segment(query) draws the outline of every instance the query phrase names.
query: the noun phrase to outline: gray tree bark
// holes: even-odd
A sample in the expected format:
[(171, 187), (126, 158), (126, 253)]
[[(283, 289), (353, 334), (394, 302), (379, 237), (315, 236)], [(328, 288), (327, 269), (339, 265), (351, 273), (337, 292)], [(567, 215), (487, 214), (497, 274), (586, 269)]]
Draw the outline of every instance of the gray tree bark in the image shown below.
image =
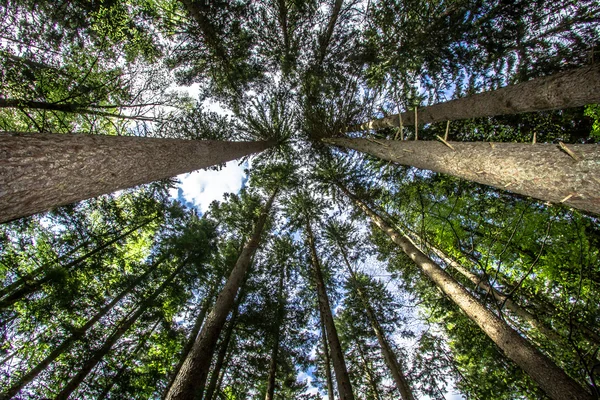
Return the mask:
[(401, 164), (442, 173), (531, 197), (555, 203), (562, 203), (591, 213), (600, 214), (600, 145), (592, 144), (568, 144), (567, 149), (578, 159), (576, 160), (556, 145), (548, 144), (495, 143), (473, 142), (448, 142), (453, 148), (436, 141), (373, 141), (366, 139), (336, 138), (326, 138), (324, 142), (341, 147), (349, 148)]
[(323, 320), (326, 330), (329, 347), (331, 351), (331, 357), (335, 373), (338, 392), (341, 400), (354, 400), (352, 388), (338, 335), (336, 330), (326, 289), (315, 245), (313, 232), (307, 217), (306, 222), (306, 230), (316, 284), (319, 306), (323, 316)]
[(263, 141), (251, 142), (240, 142), (188, 140), (94, 135), (1, 133), (0, 138), (0, 223), (48, 210), (54, 207), (67, 204), (123, 189), (216, 165), (264, 150), (276, 143)]
[(334, 400), (335, 396), (332, 377), (331, 369), (330, 354), (327, 337), (323, 313), (319, 304), (320, 327), (321, 333), (321, 338), (323, 345), (323, 351), (325, 371), (327, 390), (328, 400)]
[(337, 187), (370, 217), (372, 222), (391, 238), (415, 263), (430, 280), (459, 307), (470, 319), (474, 321), (503, 352), (507, 357), (513, 361), (529, 375), (551, 399), (558, 400), (570, 399), (577, 400), (592, 400), (593, 396), (585, 389), (508, 325), (485, 307), (451, 276), (416, 247), (409, 238), (398, 233), (375, 212), (363, 202), (351, 193), (342, 185), (338, 182)]
[[(423, 124), (498, 115), (512, 114), (557, 109), (562, 109), (600, 102), (600, 63), (576, 69), (501, 88), (497, 90), (485, 92), (418, 109), (418, 124)], [(399, 127), (399, 115), (395, 114), (361, 124), (349, 126), (346, 130), (351, 132), (355, 131), (374, 130), (390, 127)], [(404, 125), (411, 125), (415, 123), (414, 111), (408, 111), (400, 114)]]
[(228, 315), (232, 309), (241, 284), (251, 263), (251, 259), (260, 243), (261, 235), (269, 213), (278, 191), (276, 189), (264, 207), (261, 214), (256, 223), (251, 238), (244, 247), (224, 287), (218, 296), (216, 302), (190, 352), (174, 381), (166, 397), (169, 400), (191, 400), (197, 398), (197, 394), (204, 388), (217, 341)]

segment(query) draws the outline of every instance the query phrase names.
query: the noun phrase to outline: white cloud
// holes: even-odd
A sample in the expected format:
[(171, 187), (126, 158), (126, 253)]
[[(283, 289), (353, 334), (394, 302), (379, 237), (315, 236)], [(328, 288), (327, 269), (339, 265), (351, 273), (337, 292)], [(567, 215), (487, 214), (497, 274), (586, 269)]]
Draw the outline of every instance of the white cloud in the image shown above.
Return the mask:
[(246, 164), (238, 165), (239, 161), (229, 161), (220, 171), (210, 171), (202, 170), (177, 176), (179, 183), (176, 187), (170, 191), (170, 195), (175, 198), (181, 197), (187, 202), (191, 203), (203, 213), (205, 212), (212, 201), (217, 200), (222, 201), (224, 193), (238, 193), (242, 186), (242, 183), (245, 176), (244, 171), (247, 166)]

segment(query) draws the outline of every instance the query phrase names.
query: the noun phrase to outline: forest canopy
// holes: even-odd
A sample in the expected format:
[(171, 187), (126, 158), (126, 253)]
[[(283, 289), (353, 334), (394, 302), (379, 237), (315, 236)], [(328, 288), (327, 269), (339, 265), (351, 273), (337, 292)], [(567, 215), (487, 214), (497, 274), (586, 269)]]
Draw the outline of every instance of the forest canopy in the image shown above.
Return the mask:
[[(595, 0), (322, 0), (0, 0), (0, 395), (0, 399), (344, 399), (600, 399), (600, 347), (600, 4)], [(181, 174), (203, 169), (218, 171), (233, 159), (246, 169), (241, 188), (200, 210), (173, 193)]]

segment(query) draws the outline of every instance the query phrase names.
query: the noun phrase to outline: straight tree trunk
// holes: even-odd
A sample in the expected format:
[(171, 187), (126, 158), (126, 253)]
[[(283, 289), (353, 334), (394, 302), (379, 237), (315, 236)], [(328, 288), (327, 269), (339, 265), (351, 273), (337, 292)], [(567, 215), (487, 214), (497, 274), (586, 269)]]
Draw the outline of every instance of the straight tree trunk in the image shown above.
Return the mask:
[(373, 223), (391, 238), (415, 263), (432, 282), (455, 303), (460, 307), (462, 311), (482, 329), (488, 336), (503, 352), (507, 357), (513, 361), (529, 375), (551, 399), (558, 400), (570, 399), (575, 400), (592, 400), (592, 395), (514, 330), (504, 321), (499, 318), (486, 308), (452, 277), (416, 247), (409, 238), (398, 233), (376, 213), (339, 183), (337, 183), (338, 188), (369, 216)]
[(162, 257), (150, 267), (141, 275), (134, 280), (131, 284), (111, 301), (107, 304), (81, 327), (76, 330), (47, 356), (28, 372), (24, 375), (7, 390), (0, 395), (0, 398), (11, 398), (16, 395), (26, 385), (34, 379), (63, 353), (70, 348), (73, 343), (82, 339), (86, 336), (88, 330), (112, 310), (114, 306), (118, 303), (143, 281), (164, 261), (165, 257)]
[(377, 338), (385, 361), (389, 369), (396, 384), (397, 389), (400, 393), (402, 400), (415, 400), (412, 390), (407, 380), (402, 371), (401, 365), (397, 358), (395, 353), (389, 343), (372, 307), (367, 297), (360, 287), (354, 271), (351, 266), (344, 249), (338, 241), (337, 243), (351, 277), (360, 297), (372, 328)]
[(323, 349), (325, 369), (327, 388), (328, 400), (334, 400), (335, 397), (333, 383), (331, 369), (330, 354), (324, 320), (324, 315), (319, 304), (320, 325), (321, 331), (321, 337), (323, 344)]
[[(499, 115), (514, 114), (547, 110), (562, 109), (600, 102), (600, 63), (567, 71), (490, 91), (424, 107), (418, 110), (418, 124), (422, 124)], [(389, 127), (399, 127), (399, 115), (395, 114), (361, 124), (349, 126), (346, 130), (351, 132), (358, 131), (383, 129)], [(415, 123), (415, 116), (413, 111), (408, 111), (400, 114), (404, 125), (411, 125)]]
[(438, 141), (373, 141), (366, 139), (336, 138), (326, 138), (324, 142), (341, 147), (349, 148), (401, 164), (442, 173), (531, 197), (555, 203), (562, 203), (591, 213), (600, 214), (600, 144), (570, 144), (566, 147), (577, 157), (577, 161), (554, 144), (540, 144), (465, 142), (448, 142), (451, 148)]
[[(114, 377), (110, 378), (109, 384), (105, 387), (103, 391), (98, 395), (97, 399), (105, 399), (108, 395), (116, 383), (118, 383), (122, 376), (129, 367), (129, 363), (125, 362), (117, 372)], [(157, 327), (160, 323), (162, 319), (158, 319), (154, 325), (150, 328), (136, 347), (131, 354), (130, 359), (137, 357), (137, 356), (145, 346), (148, 340)]]
[(331, 357), (335, 373), (338, 392), (341, 400), (354, 400), (351, 383), (348, 374), (341, 346), (331, 311), (331, 309), (322, 273), (319, 259), (317, 254), (312, 230), (309, 219), (306, 217), (306, 228), (308, 243), (310, 250), (317, 290), (318, 300), (320, 309), (323, 315), (323, 319), (327, 335), (328, 344), (331, 351)]
[(183, 347), (179, 362), (173, 371), (168, 385), (164, 392), (163, 398), (165, 398), (174, 381), (174, 380), (181, 368), (193, 346), (204, 321), (209, 308), (211, 306), (212, 300), (218, 288), (218, 282), (216, 282), (207, 297), (203, 300), (201, 308), (197, 316), (185, 346)]
[(186, 266), (185, 260), (150, 296), (145, 299), (134, 314), (130, 316), (127, 320), (123, 321), (98, 350), (87, 360), (79, 371), (67, 384), (56, 397), (55, 400), (67, 400), (94, 368), (112, 348), (116, 342), (120, 339), (139, 318), (143, 314), (153, 305), (155, 300), (174, 279)]
[(360, 356), (363, 364), (363, 368), (372, 391), (376, 399), (376, 400), (380, 400), (381, 398), (376, 382), (373, 376), (372, 370), (368, 364), (366, 357), (362, 348), (361, 344), (357, 341), (356, 343), (358, 350)]
[(204, 388), (217, 341), (228, 315), (232, 309), (237, 294), (251, 262), (252, 257), (260, 243), (261, 235), (269, 213), (278, 191), (276, 188), (264, 207), (261, 214), (256, 223), (251, 238), (244, 247), (229, 277), (203, 327), (193, 347), (176, 377), (166, 397), (169, 400), (191, 400), (197, 398), (197, 394)]
[(234, 142), (207, 140), (192, 140), (93, 135), (2, 133), (0, 139), (0, 222), (5, 222), (67, 204), (123, 189), (216, 165), (261, 151), (273, 146), (275, 142), (268, 141), (246, 142)]
[(277, 297), (278, 301), (278, 309), (276, 321), (274, 342), (271, 354), (271, 358), (269, 366), (269, 370), (265, 400), (274, 400), (274, 396), (277, 370), (277, 362), (279, 349), (279, 345), (281, 333), (281, 325), (282, 325), (285, 312), (285, 299), (283, 295), (285, 270), (283, 264), (281, 268), (279, 280)]
[[(0, 295), (6, 294), (6, 297), (0, 300), (0, 309), (10, 306), (15, 302), (40, 289), (43, 284), (50, 282), (54, 278), (50, 275), (39, 280), (29, 283), (29, 281), (42, 273), (50, 265), (45, 265), (40, 267), (23, 277), (9, 285), (0, 292)], [(139, 229), (147, 225), (159, 217), (154, 217), (125, 231), (113, 238), (74, 260), (62, 266), (63, 269), (68, 270), (76, 266), (85, 260), (99, 253), (105, 249), (123, 239)], [(18, 289), (21, 285), (22, 287)]]

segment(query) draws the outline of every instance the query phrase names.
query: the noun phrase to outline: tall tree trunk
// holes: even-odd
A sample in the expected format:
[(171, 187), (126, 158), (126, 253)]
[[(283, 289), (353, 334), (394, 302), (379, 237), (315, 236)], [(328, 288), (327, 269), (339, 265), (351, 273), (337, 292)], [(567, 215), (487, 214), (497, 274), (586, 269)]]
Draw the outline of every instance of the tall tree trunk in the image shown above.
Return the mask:
[(276, 188), (264, 207), (255, 225), (251, 238), (244, 247), (224, 287), (218, 297), (214, 306), (188, 356), (176, 377), (174, 382), (165, 399), (170, 400), (189, 400), (197, 398), (197, 394), (205, 385), (215, 346), (226, 319), (232, 308), (241, 284), (244, 279), (253, 255), (260, 243), (261, 234), (271, 208), (278, 191)]
[(372, 391), (376, 399), (376, 400), (380, 400), (381, 398), (376, 382), (373, 376), (372, 370), (368, 364), (367, 360), (361, 345), (358, 340), (356, 342), (357, 348), (363, 364), (363, 368)]
[(113, 309), (114, 306), (126, 296), (152, 273), (156, 270), (156, 267), (162, 263), (166, 257), (161, 257), (147, 269), (147, 271), (138, 277), (124, 290), (105, 306), (81, 327), (76, 330), (47, 356), (28, 372), (24, 375), (7, 390), (0, 395), (0, 398), (10, 398), (14, 396), (26, 385), (38, 376), (47, 366), (53, 362), (62, 354), (69, 349), (72, 344), (79, 340), (83, 339), (86, 335), (88, 330)]
[[(600, 63), (520, 83), (495, 90), (477, 94), (437, 104), (419, 109), (417, 118), (419, 124), (423, 124), (498, 115), (513, 114), (574, 107), (600, 102)], [(391, 127), (399, 127), (399, 115), (395, 114), (361, 124), (349, 126), (346, 131), (376, 130)], [(403, 124), (408, 125), (414, 124), (414, 111), (401, 113)]]
[(328, 400), (334, 400), (335, 397), (333, 383), (331, 369), (330, 354), (327, 337), (325, 325), (324, 316), (319, 304), (320, 325), (321, 333), (321, 337), (323, 345), (323, 350), (325, 369), (326, 380), (327, 388)]
[(224, 337), (218, 351), (211, 377), (207, 386), (204, 400), (211, 400), (215, 397), (215, 393), (221, 372), (223, 368), (224, 362), (229, 349), (235, 327), (237, 322), (237, 318), (239, 309), (239, 304), (241, 296), (238, 296), (238, 303), (234, 308), (230, 321), (227, 324)]
[[(129, 367), (130, 366), (128, 362), (124, 362), (123, 364), (113, 378), (109, 378), (109, 382), (103, 390), (98, 396), (97, 399), (105, 399), (108, 395), (114, 386), (114, 385), (118, 383), (122, 376)], [(150, 328), (136, 347), (131, 354), (129, 359), (135, 359), (137, 356), (145, 346), (148, 340), (157, 327), (160, 323), (161, 319), (159, 318), (154, 325)]]
[(415, 400), (412, 390), (407, 380), (402, 371), (401, 365), (397, 358), (395, 353), (389, 343), (382, 328), (370, 303), (367, 297), (359, 285), (355, 272), (351, 266), (344, 248), (342, 247), (341, 243), (337, 242), (339, 248), (354, 285), (356, 288), (364, 307), (371, 326), (376, 336), (386, 363), (396, 384), (397, 389), (400, 393), (403, 400)]
[[(0, 292), (0, 294), (6, 294), (6, 297), (0, 300), (0, 309), (4, 308), (11, 305), (15, 302), (40, 289), (42, 285), (49, 282), (54, 279), (51, 274), (39, 280), (29, 283), (29, 281), (42, 273), (50, 265), (45, 265), (40, 267), (23, 277), (9, 285)], [(68, 270), (76, 266), (85, 260), (97, 254), (133, 233), (139, 229), (147, 225), (159, 217), (154, 217), (123, 232), (117, 236), (95, 248), (87, 253), (68, 263), (62, 266), (63, 269)]]
[(88, 135), (1, 133), (0, 141), (0, 222), (5, 222), (67, 204), (123, 189), (212, 166), (265, 150), (276, 143), (268, 141), (246, 142), (234, 142), (207, 140), (192, 140), (115, 136)]
[(202, 305), (198, 314), (187, 341), (182, 350), (179, 361), (177, 365), (171, 374), (171, 377), (169, 383), (166, 388), (163, 395), (163, 399), (165, 398), (182, 366), (193, 346), (204, 321), (209, 308), (212, 304), (212, 300), (218, 288), (219, 281), (216, 281), (207, 297), (203, 300)]
[(69, 398), (72, 393), (76, 390), (86, 377), (111, 349), (114, 345), (129, 329), (139, 318), (143, 314), (151, 307), (158, 296), (163, 293), (166, 286), (170, 285), (179, 272), (183, 270), (186, 265), (185, 260), (153, 293), (142, 302), (135, 313), (126, 320), (122, 322), (112, 334), (108, 338), (104, 343), (84, 364), (79, 371), (67, 384), (55, 398), (57, 400), (65, 400)]
[(342, 184), (338, 183), (338, 188), (369, 216), (373, 223), (391, 238), (415, 263), (432, 282), (455, 303), (459, 306), (466, 315), (477, 324), (504, 353), (509, 358), (524, 370), (540, 387), (549, 397), (556, 400), (567, 399), (592, 400), (592, 395), (514, 330), (504, 321), (499, 318), (486, 308), (461, 285), (438, 265), (423, 253), (406, 237), (399, 234), (374, 211), (345, 188)]
[(600, 173), (600, 144), (569, 144), (568, 148), (578, 160), (560, 150), (558, 145), (546, 144), (463, 142), (448, 142), (453, 148), (436, 141), (372, 141), (367, 139), (327, 138), (324, 142), (341, 147), (349, 148), (401, 164), (446, 174), (554, 203), (561, 203), (593, 213), (600, 214), (600, 180), (596, 178)]
[(322, 273), (319, 259), (316, 250), (313, 232), (310, 224), (310, 220), (306, 217), (306, 230), (316, 284), (319, 306), (322, 313), (332, 360), (337, 384), (338, 393), (341, 400), (353, 400), (354, 397), (341, 346), (331, 311), (331, 309)]
[(319, 67), (322, 65), (325, 58), (327, 54), (327, 50), (331, 41), (336, 24), (343, 4), (343, 0), (335, 0), (334, 4), (327, 26), (325, 30), (319, 38), (319, 50), (318, 57), (316, 63)]
[(285, 311), (285, 299), (283, 295), (284, 285), (285, 269), (283, 265), (279, 267), (281, 268), (277, 293), (278, 307), (275, 325), (274, 340), (271, 355), (265, 400), (274, 400), (274, 396), (277, 370), (277, 362), (279, 350), (279, 345), (281, 333), (281, 326), (283, 322)]

